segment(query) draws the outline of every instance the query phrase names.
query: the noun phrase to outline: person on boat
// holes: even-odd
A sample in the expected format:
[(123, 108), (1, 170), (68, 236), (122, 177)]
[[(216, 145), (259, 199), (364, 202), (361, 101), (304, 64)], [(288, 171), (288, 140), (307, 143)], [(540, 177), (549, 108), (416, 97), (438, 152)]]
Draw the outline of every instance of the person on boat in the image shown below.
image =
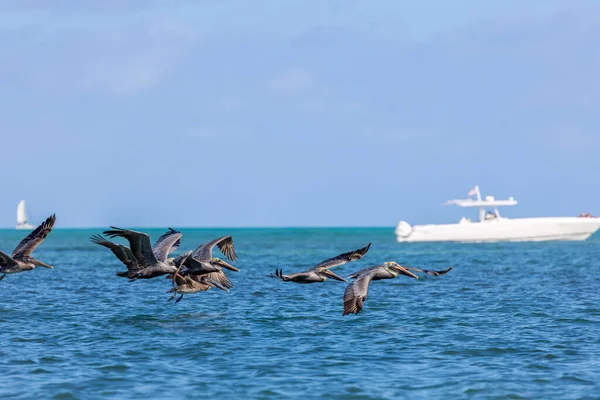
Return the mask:
[(491, 219), (495, 219), (496, 217), (495, 213), (494, 213), (490, 211), (488, 211), (485, 216), (486, 221), (487, 220)]
[(589, 213), (582, 213), (578, 216), (580, 217), (585, 218), (596, 218), (596, 217), (592, 215), (588, 212)]

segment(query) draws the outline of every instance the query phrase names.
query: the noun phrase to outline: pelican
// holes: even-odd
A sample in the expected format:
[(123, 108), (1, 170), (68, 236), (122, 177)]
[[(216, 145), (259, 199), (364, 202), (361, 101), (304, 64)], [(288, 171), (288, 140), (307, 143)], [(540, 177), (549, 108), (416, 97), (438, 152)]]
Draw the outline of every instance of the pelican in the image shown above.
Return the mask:
[[(117, 272), (116, 275), (122, 277), (131, 277), (143, 267), (138, 262), (130, 248), (126, 246), (111, 242), (106, 239), (100, 234), (96, 234), (89, 238), (93, 243), (101, 245), (110, 249), (115, 256), (127, 267), (127, 271), (121, 272)], [(181, 233), (169, 227), (168, 231), (157, 239), (152, 249), (155, 257), (159, 258), (166, 251), (167, 255), (176, 250), (180, 244)], [(170, 236), (177, 235), (177, 239), (174, 243)]]
[(7, 274), (11, 274), (31, 270), (38, 266), (52, 269), (53, 267), (41, 261), (31, 257), (31, 253), (40, 245), (51, 231), (54, 225), (56, 218), (54, 213), (22, 240), (10, 256), (0, 251), (0, 273), (4, 274), (0, 278), (0, 282)]
[(306, 284), (319, 282), (323, 282), (330, 278), (345, 282), (347, 282), (347, 280), (329, 270), (329, 268), (340, 266), (352, 261), (361, 259), (368, 251), (372, 243), (369, 243), (368, 245), (360, 249), (345, 253), (339, 255), (325, 260), (306, 271), (292, 274), (285, 275), (282, 273), (282, 269), (276, 270), (275, 274), (270, 274), (269, 277), (278, 278), (284, 281), (289, 281), (301, 284)]
[[(138, 271), (129, 271), (128, 276), (132, 282), (137, 279), (150, 279), (159, 276), (172, 273), (176, 271), (177, 267), (167, 262), (167, 257), (169, 252), (172, 247), (181, 237), (182, 233), (167, 234), (169, 235), (156, 243), (160, 245), (154, 251), (150, 244), (150, 238), (146, 233), (123, 229), (111, 226), (111, 230), (104, 231), (103, 233), (111, 238), (118, 237), (122, 237), (129, 241), (131, 251), (137, 262), (140, 267)], [(185, 257), (182, 261), (184, 263)]]
[(225, 236), (200, 245), (184, 263), (185, 269), (182, 270), (182, 275), (203, 275), (214, 272), (221, 272), (220, 275), (225, 276), (222, 272), (222, 267), (239, 273), (239, 269), (218, 258), (212, 256), (212, 248), (216, 245), (229, 261), (237, 261), (237, 256), (234, 249), (234, 244), (231, 236)]
[[(190, 276), (197, 280), (202, 277), (205, 282), (219, 282), (219, 287), (227, 291), (235, 286), (233, 284), (228, 278), (222, 270), (220, 266), (207, 266), (203, 263), (202, 266), (197, 266), (198, 262), (193, 260), (189, 261), (193, 257), (188, 257), (188, 261), (185, 261), (184, 266), (184, 270), (182, 270), (180, 276)], [(178, 263), (180, 256), (172, 260), (172, 264)], [(167, 279), (173, 279), (173, 274), (168, 274)], [(187, 265), (192, 265), (192, 269), (188, 269)], [(236, 271), (240, 270), (234, 267)]]
[(169, 301), (173, 300), (180, 293), (180, 297), (174, 302), (177, 303), (182, 299), (185, 294), (192, 294), (209, 290), (213, 286), (223, 290), (229, 292), (228, 288), (224, 286), (217, 280), (212, 279), (210, 275), (215, 273), (211, 273), (204, 275), (186, 275), (182, 277), (179, 272), (184, 263), (186, 258), (191, 254), (191, 250), (183, 255), (174, 259), (177, 266), (175, 273), (171, 274), (173, 286), (167, 293), (174, 293), (168, 300)]
[(361, 312), (363, 305), (367, 298), (369, 286), (372, 281), (386, 279), (392, 279), (400, 275), (404, 275), (418, 280), (418, 276), (409, 271), (412, 270), (419, 272), (424, 272), (435, 276), (442, 275), (450, 271), (452, 267), (442, 271), (425, 270), (412, 267), (404, 267), (393, 261), (391, 262), (385, 262), (384, 264), (363, 269), (349, 276), (349, 278), (354, 278), (355, 280), (347, 286), (344, 295), (344, 310), (342, 315), (346, 315), (352, 313), (357, 314)]

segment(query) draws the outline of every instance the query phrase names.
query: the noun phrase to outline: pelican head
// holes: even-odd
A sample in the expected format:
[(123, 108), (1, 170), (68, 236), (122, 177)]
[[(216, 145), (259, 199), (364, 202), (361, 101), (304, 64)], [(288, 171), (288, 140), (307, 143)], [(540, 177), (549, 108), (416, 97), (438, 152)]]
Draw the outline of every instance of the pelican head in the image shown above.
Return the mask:
[(224, 268), (237, 272), (239, 272), (239, 269), (218, 258), (212, 258), (210, 262), (211, 262), (211, 264), (217, 265)]
[(387, 268), (400, 274), (402, 274), (413, 278), (418, 279), (418, 276), (412, 273), (408, 270), (397, 263), (393, 261), (389, 262), (386, 262), (385, 265)]

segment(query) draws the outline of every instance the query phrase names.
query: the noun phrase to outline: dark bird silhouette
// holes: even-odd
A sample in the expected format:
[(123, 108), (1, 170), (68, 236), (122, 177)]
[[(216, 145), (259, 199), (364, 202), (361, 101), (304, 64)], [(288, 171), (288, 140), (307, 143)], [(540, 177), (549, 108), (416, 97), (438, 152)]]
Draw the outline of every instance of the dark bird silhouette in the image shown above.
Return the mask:
[(347, 280), (329, 270), (329, 268), (340, 266), (352, 261), (361, 259), (368, 251), (372, 243), (369, 243), (368, 245), (360, 249), (345, 253), (339, 255), (325, 260), (306, 271), (290, 274), (283, 274), (281, 269), (276, 270), (275, 274), (270, 274), (269, 277), (278, 278), (284, 281), (288, 281), (303, 284), (323, 282), (329, 278), (346, 282)]
[(54, 213), (21, 241), (10, 256), (0, 251), (0, 265), (1, 281), (8, 274), (12, 274), (31, 270), (38, 266), (52, 269), (53, 267), (31, 256), (31, 254), (44, 240), (51, 231), (57, 218)]
[(392, 279), (400, 275), (404, 275), (413, 278), (418, 279), (417, 275), (413, 274), (410, 270), (427, 273), (436, 276), (442, 275), (450, 271), (452, 267), (442, 271), (425, 270), (412, 267), (404, 267), (395, 262), (387, 262), (383, 264), (363, 269), (349, 276), (355, 280), (348, 285), (344, 294), (344, 310), (342, 315), (346, 315), (352, 313), (356, 314), (360, 313), (367, 298), (369, 288), (371, 281), (387, 279)]

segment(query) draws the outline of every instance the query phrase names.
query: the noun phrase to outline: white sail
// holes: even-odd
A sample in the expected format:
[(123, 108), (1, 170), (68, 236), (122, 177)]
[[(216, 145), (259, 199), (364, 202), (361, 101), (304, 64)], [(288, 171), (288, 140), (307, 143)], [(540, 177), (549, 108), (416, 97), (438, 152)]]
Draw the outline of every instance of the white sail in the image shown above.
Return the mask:
[(27, 219), (26, 210), (25, 200), (21, 200), (18, 204), (17, 211), (17, 224), (22, 224), (27, 223)]
[(16, 229), (33, 229), (34, 227), (28, 223), (28, 221), (26, 209), (25, 200), (21, 200), (18, 204), (17, 209), (17, 222)]

